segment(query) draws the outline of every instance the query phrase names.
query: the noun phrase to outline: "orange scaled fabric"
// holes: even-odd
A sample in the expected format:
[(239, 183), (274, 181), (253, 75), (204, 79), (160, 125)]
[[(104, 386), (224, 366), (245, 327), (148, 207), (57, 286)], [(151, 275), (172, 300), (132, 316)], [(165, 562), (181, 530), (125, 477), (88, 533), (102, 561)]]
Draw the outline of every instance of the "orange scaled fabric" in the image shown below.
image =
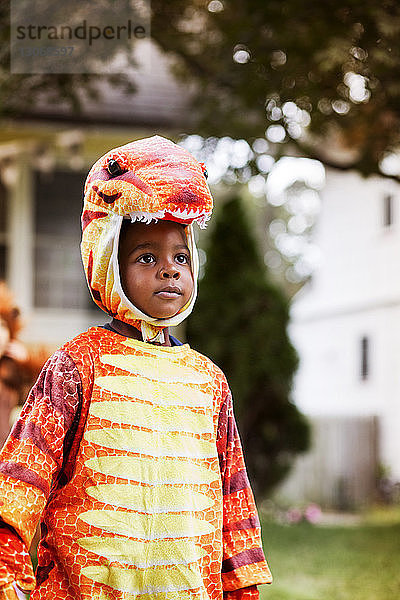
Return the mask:
[(13, 599), (18, 598), (12, 585), (15, 580), (22, 590), (32, 590), (35, 585), (35, 580), (30, 562), (29, 556), (23, 543), (9, 529), (3, 528), (0, 531), (0, 545), (1, 549), (0, 562), (0, 600)]
[[(1, 455), (2, 502), (0, 513), (28, 545), (42, 508), (42, 539), (39, 549), (38, 585), (30, 600), (134, 600), (139, 595), (139, 600), (221, 600), (225, 592), (272, 581), (262, 550), (258, 518), (246, 474), (239, 440), (233, 418), (230, 394), (224, 375), (212, 362), (186, 345), (170, 347), (158, 346), (124, 337), (103, 328), (93, 328), (63, 346), (64, 375), (58, 362), (39, 381), (38, 401), (23, 413)], [(48, 461), (31, 462), (25, 469), (19, 460), (23, 450), (18, 440), (35, 440), (38, 456), (47, 455)], [(60, 404), (56, 391), (61, 384), (64, 397), (82, 394), (82, 403), (75, 417)], [(83, 434), (79, 449), (72, 441), (67, 459), (63, 453), (72, 424)], [(46, 428), (48, 422), (54, 430), (54, 444)], [(62, 437), (62, 425), (70, 427)], [(255, 599), (254, 588), (249, 587), (250, 596)]]

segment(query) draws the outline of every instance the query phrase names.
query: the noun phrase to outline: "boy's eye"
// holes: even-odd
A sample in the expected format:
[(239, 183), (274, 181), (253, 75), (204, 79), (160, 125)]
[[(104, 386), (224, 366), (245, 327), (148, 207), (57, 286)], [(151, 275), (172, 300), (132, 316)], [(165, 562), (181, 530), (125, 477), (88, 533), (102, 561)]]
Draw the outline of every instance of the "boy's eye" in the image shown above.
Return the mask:
[(190, 259), (189, 255), (182, 253), (181, 253), (176, 256), (176, 259), (179, 264), (188, 264), (190, 263)]
[(153, 255), (148, 253), (146, 254), (144, 254), (139, 257), (138, 257), (137, 261), (141, 263), (147, 264), (151, 264), (155, 259)]

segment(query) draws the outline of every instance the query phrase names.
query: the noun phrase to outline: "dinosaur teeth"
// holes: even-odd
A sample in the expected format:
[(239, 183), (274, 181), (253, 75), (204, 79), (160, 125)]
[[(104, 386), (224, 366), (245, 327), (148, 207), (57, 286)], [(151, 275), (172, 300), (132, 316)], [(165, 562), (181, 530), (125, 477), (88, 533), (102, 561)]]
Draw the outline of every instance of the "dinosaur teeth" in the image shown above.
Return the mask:
[(147, 224), (153, 221), (157, 222), (160, 219), (164, 219), (166, 214), (184, 221), (194, 221), (198, 222), (200, 228), (204, 229), (212, 213), (201, 214), (197, 209), (187, 209), (183, 206), (179, 206), (172, 210), (157, 211), (153, 213), (147, 212), (135, 212), (128, 215), (132, 223), (133, 222), (143, 222)]

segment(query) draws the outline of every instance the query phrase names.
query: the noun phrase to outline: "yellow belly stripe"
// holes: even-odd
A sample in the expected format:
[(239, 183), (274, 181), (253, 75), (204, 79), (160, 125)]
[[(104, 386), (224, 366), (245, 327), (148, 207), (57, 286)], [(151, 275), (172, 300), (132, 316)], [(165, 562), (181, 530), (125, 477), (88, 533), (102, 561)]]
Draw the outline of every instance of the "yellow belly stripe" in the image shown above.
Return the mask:
[[(84, 436), (87, 441), (109, 448), (117, 450), (123, 450), (142, 454), (150, 456), (161, 457), (209, 458), (216, 456), (216, 451), (215, 444), (205, 440), (183, 436), (179, 433), (167, 433), (151, 432), (138, 430), (103, 428), (104, 429), (86, 431)], [(179, 465), (175, 468), (179, 469)]]
[(160, 406), (169, 406), (194, 407), (212, 408), (212, 396), (203, 392), (199, 389), (191, 388), (179, 383), (165, 385), (140, 378), (136, 378), (131, 376), (103, 376), (95, 379), (95, 384), (110, 392), (118, 394), (125, 397), (133, 398), (147, 402), (151, 402)]
[(190, 514), (184, 513), (179, 515), (167, 514), (150, 515), (132, 512), (132, 513), (119, 511), (107, 510), (90, 510), (79, 515), (79, 518), (88, 524), (102, 529), (102, 530), (120, 535), (124, 535), (143, 540), (150, 540), (170, 538), (192, 537), (196, 537), (208, 534), (214, 531), (214, 527), (208, 521), (197, 519)]
[(111, 566), (102, 566), (87, 566), (82, 569), (82, 574), (94, 581), (111, 587), (115, 590), (132, 593), (155, 592), (162, 592), (186, 590), (202, 587), (202, 580), (198, 569), (192, 569), (186, 566), (167, 568), (163, 567), (155, 568), (150, 570), (132, 569), (125, 569), (121, 567)]
[[(99, 592), (101, 593), (92, 592), (92, 600), (113, 600), (112, 596), (107, 593), (107, 594), (103, 591)], [(131, 598), (135, 598), (135, 600), (136, 600), (136, 596), (131, 596)]]
[[(194, 594), (184, 590), (177, 592), (159, 592), (157, 593), (153, 592), (149, 594), (134, 594), (124, 593), (123, 598), (125, 600), (210, 600), (205, 590), (199, 590), (199, 593)], [(103, 589), (100, 593), (92, 592), (92, 600), (115, 600), (114, 591), (106, 594)]]
[[(205, 590), (204, 589), (193, 595), (193, 592), (191, 592), (184, 590), (176, 592), (152, 592), (149, 594), (132, 594), (125, 593), (122, 600), (210, 600)], [(110, 600), (114, 600), (114, 596), (112, 599), (110, 596)]]
[(204, 549), (194, 544), (192, 540), (183, 539), (175, 540), (165, 540), (144, 542), (120, 537), (108, 538), (94, 536), (95, 537), (80, 538), (77, 543), (83, 548), (99, 556), (105, 557), (110, 561), (117, 561), (123, 564), (127, 564), (142, 568), (146, 568), (163, 565), (168, 565), (189, 564), (197, 561), (206, 554)]
[(121, 423), (135, 425), (139, 427), (146, 427), (154, 430), (168, 432), (177, 431), (191, 433), (212, 433), (213, 427), (212, 418), (204, 414), (196, 413), (184, 408), (168, 407), (168, 408), (135, 402), (134, 401), (106, 401), (93, 403), (90, 408), (90, 413), (95, 416), (103, 419), (107, 419), (115, 423)]
[(107, 354), (100, 357), (101, 362), (108, 365), (122, 369), (136, 375), (160, 382), (171, 382), (188, 384), (202, 384), (210, 382), (210, 375), (205, 372), (201, 372), (181, 363), (171, 361), (170, 359), (162, 361), (162, 357), (156, 357), (128, 355), (121, 355)]
[[(115, 600), (115, 596), (114, 592), (110, 592), (106, 593), (103, 589), (101, 592), (97, 592), (91, 591), (91, 596), (92, 600)], [(135, 595), (129, 595), (129, 600), (136, 600), (137, 596)], [(126, 599), (126, 595), (124, 595), (125, 597)]]
[(148, 484), (155, 486), (166, 484), (198, 484), (202, 483), (209, 484), (219, 479), (219, 474), (209, 469), (191, 462), (184, 461), (180, 461), (178, 466), (175, 459), (169, 458), (164, 458), (161, 460), (146, 457), (124, 456), (101, 456), (86, 460), (85, 464), (88, 468), (105, 475), (119, 477), (140, 483)]
[(188, 488), (182, 488), (178, 490), (172, 486), (146, 487), (140, 485), (124, 484), (102, 484), (95, 486), (91, 486), (86, 489), (86, 493), (91, 497), (101, 502), (142, 512), (155, 514), (158, 513), (192, 511), (192, 512), (204, 510), (212, 506), (214, 502), (205, 495)]

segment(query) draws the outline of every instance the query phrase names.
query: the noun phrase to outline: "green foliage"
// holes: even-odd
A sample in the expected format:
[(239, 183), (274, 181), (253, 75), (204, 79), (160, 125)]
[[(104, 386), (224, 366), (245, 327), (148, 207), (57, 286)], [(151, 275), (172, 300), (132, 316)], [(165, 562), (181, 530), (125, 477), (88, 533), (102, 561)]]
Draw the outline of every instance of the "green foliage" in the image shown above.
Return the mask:
[[(385, 154), (397, 150), (400, 144), (400, 88), (398, 74), (400, 58), (400, 3), (396, 0), (323, 0), (284, 0), (252, 0), (246, 3), (239, 0), (190, 1), (184, 3), (180, 0), (153, 0), (152, 35), (164, 50), (174, 53), (179, 59), (179, 66), (182, 76), (197, 82), (196, 115), (200, 115), (200, 123), (194, 123), (194, 130), (206, 136), (223, 136), (242, 137), (248, 140), (263, 136), (268, 125), (282, 125), (287, 136), (274, 150), (284, 152), (285, 144), (297, 147), (299, 152), (337, 167), (354, 168), (366, 174), (379, 173), (379, 162)], [(299, 125), (294, 116), (293, 106), (291, 102), (303, 111), (303, 117), (310, 120), (307, 137), (299, 136)], [(351, 149), (351, 154), (338, 156), (329, 152), (326, 135), (344, 150)]]
[(188, 323), (187, 332), (188, 338), (195, 348), (207, 355), (220, 366), (228, 378), (234, 398), (241, 436), (245, 447), (249, 472), (258, 490), (263, 492), (273, 487), (286, 473), (296, 452), (307, 450), (309, 426), (290, 399), (291, 382), (298, 360), (295, 350), (289, 341), (286, 329), (288, 322), (288, 303), (280, 290), (267, 279), (265, 266), (260, 258), (239, 198), (234, 198), (222, 206), (210, 237), (205, 275), (200, 284), (199, 296), (195, 310)]
[[(380, 162), (387, 154), (398, 151), (400, 144), (400, 87), (398, 73), (400, 58), (400, 3), (396, 0), (311, 0), (304, 2), (297, 0), (206, 0), (151, 0), (151, 37), (175, 64), (175, 71), (187, 81), (194, 107), (183, 126), (187, 133), (199, 133), (206, 137), (227, 135), (248, 140), (263, 137), (269, 126), (280, 125), (286, 134), (281, 143), (274, 144), (273, 150), (276, 158), (294, 147), (301, 155), (319, 159), (327, 165), (357, 170), (365, 174), (380, 173)], [(106, 88), (105, 82), (126, 92), (136, 89), (128, 68), (123, 72), (104, 75), (27, 73), (22, 75), (10, 73), (9, 39), (10, 35), (9, 0), (0, 0), (0, 115), (27, 114), (33, 105), (57, 104), (77, 112), (87, 98), (99, 98)], [(100, 48), (110, 50), (110, 60), (121, 52), (129, 64), (133, 65), (133, 54), (125, 41), (116, 42)], [(104, 10), (104, 23), (115, 8), (114, 3), (98, 0), (95, 11)], [(118, 4), (119, 14), (128, 16), (136, 2), (122, 0)], [(94, 9), (92, 4), (81, 3), (81, 16), (89, 18)], [(343, 152), (329, 152), (333, 144)]]

